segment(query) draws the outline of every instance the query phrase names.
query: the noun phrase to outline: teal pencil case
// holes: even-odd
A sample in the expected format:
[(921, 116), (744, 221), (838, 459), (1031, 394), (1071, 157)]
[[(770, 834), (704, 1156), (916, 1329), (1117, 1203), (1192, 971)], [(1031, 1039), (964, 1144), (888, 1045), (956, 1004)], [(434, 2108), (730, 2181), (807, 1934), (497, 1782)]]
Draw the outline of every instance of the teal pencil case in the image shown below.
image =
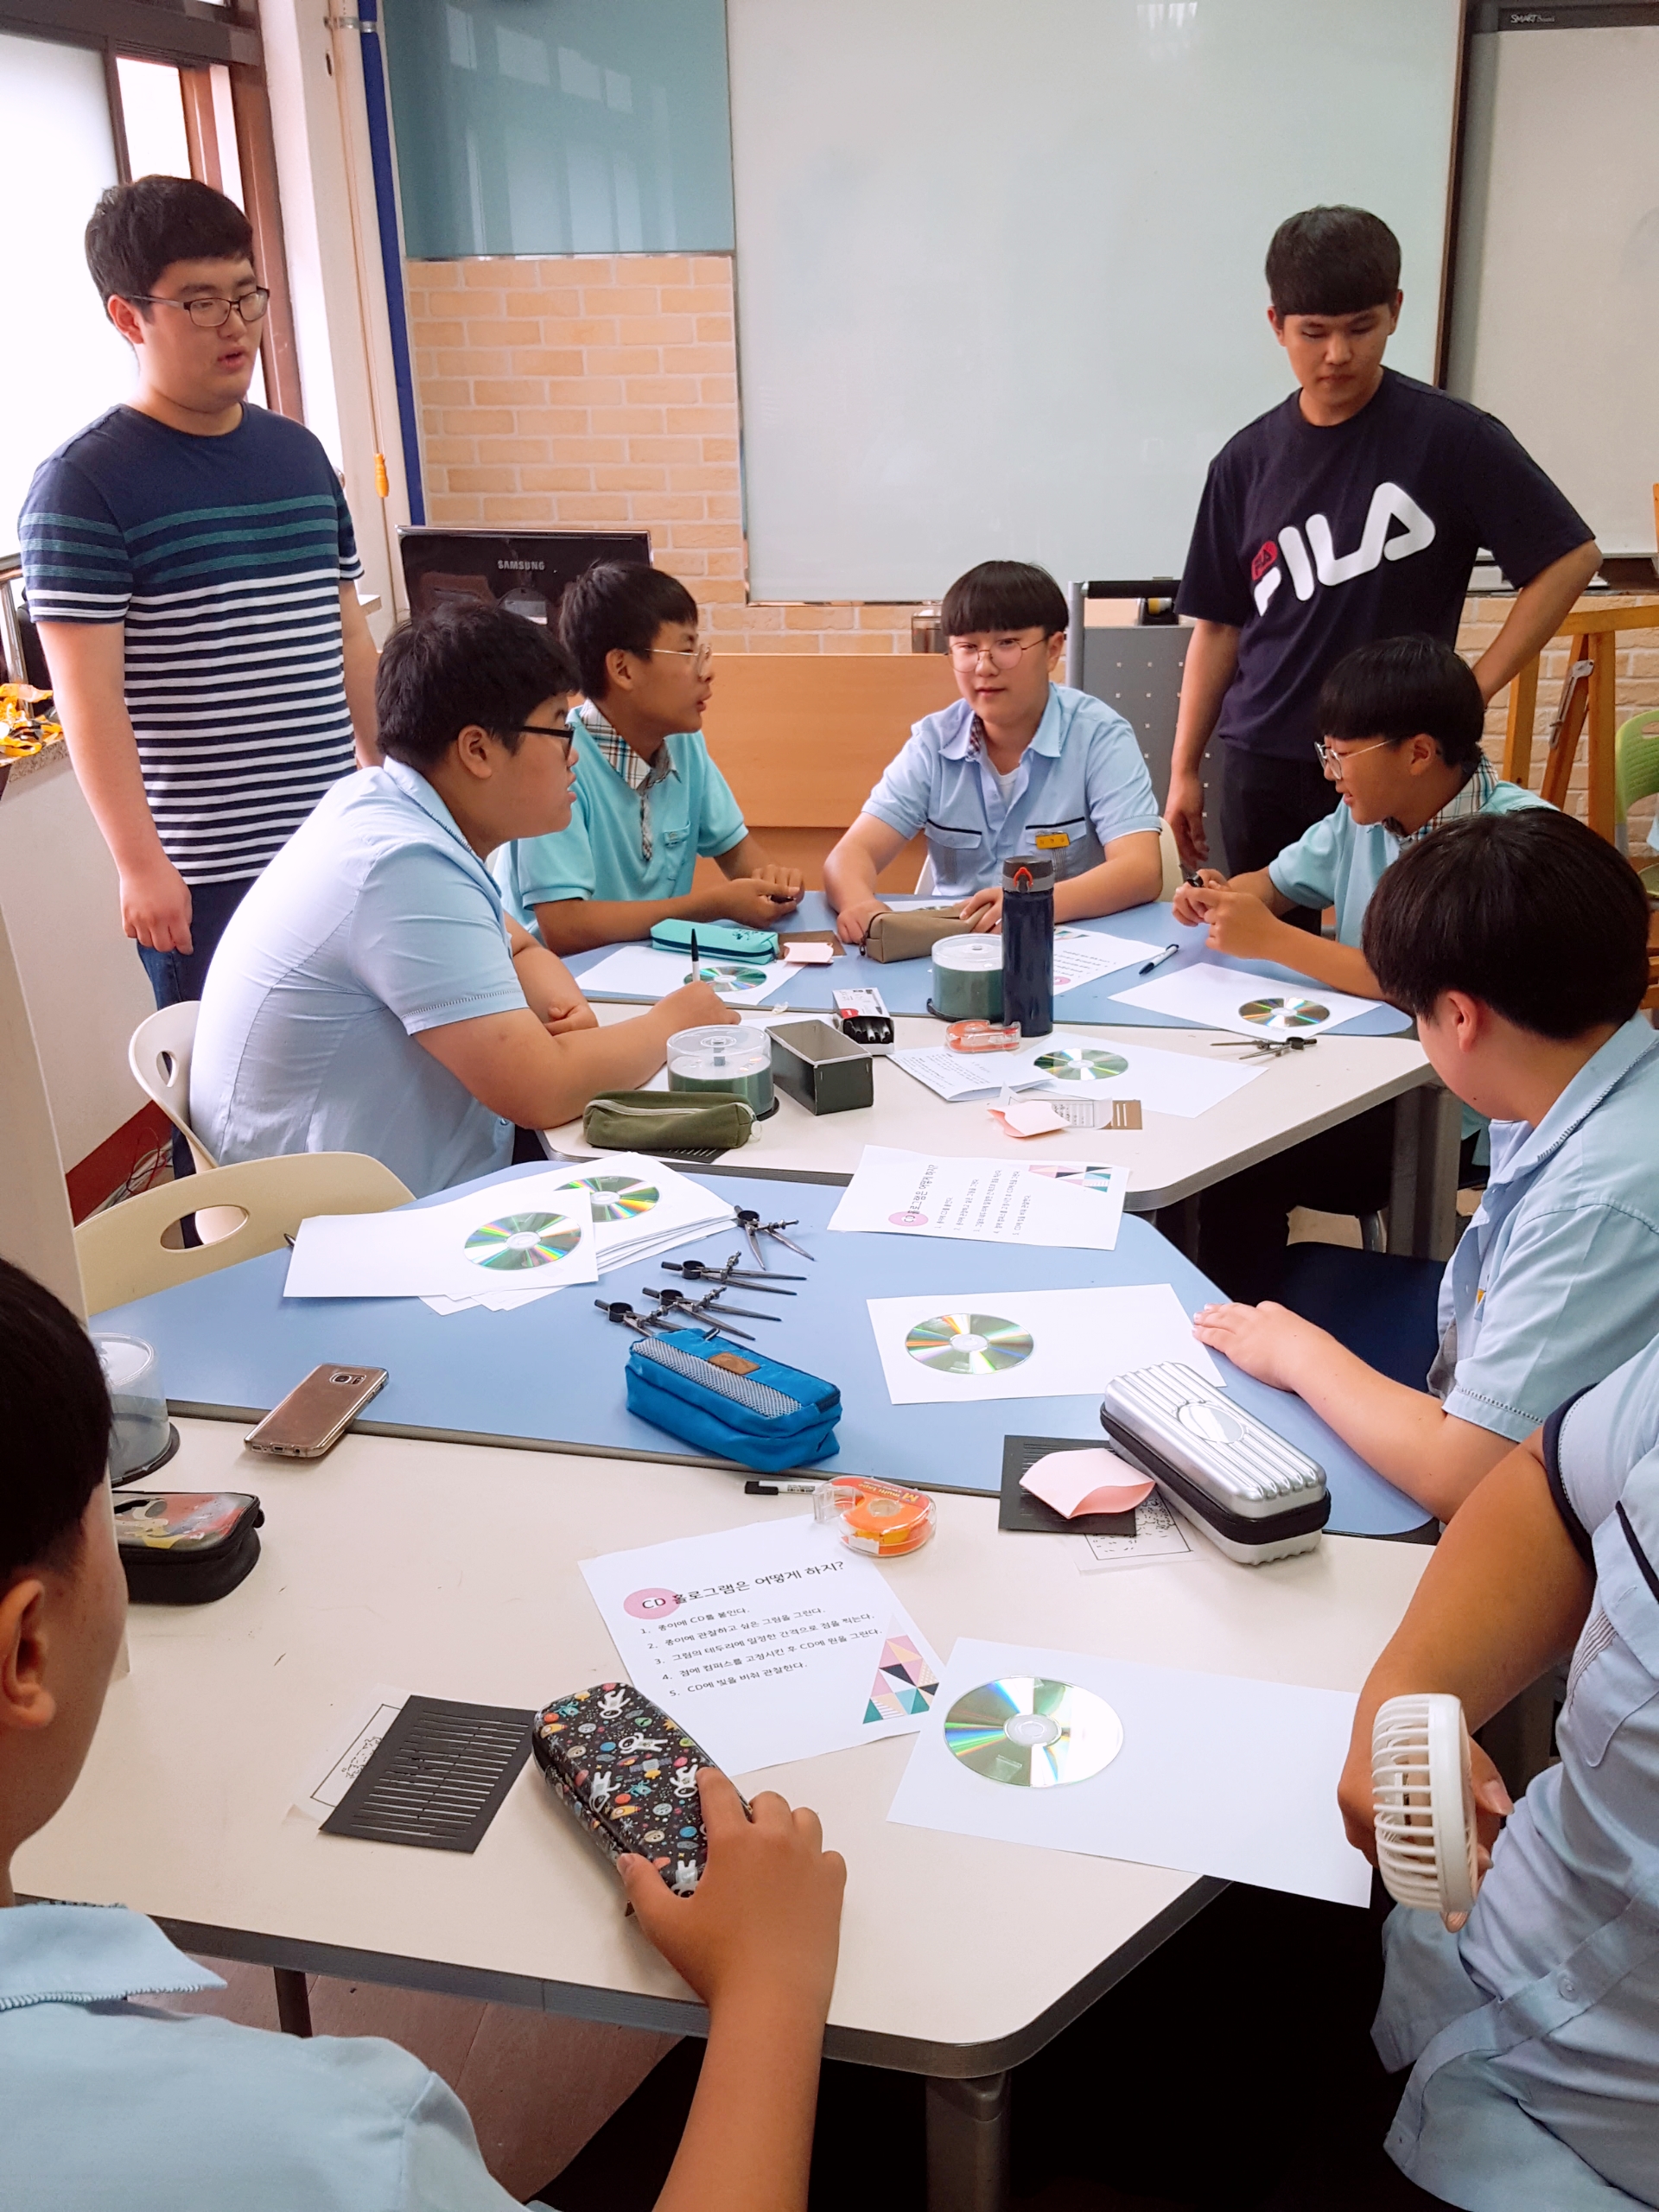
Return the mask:
[(714, 922), (694, 924), (677, 919), (665, 919), (652, 926), (650, 941), (655, 948), (677, 953), (690, 951), (692, 937), (696, 937), (700, 959), (706, 956), (724, 959), (772, 962), (779, 956), (777, 933), (755, 930), (731, 923)]
[(842, 1403), (837, 1387), (705, 1332), (677, 1329), (665, 1336), (641, 1336), (632, 1346), (626, 1367), (626, 1402), (630, 1411), (703, 1452), (769, 1474), (810, 1465), (835, 1453)]

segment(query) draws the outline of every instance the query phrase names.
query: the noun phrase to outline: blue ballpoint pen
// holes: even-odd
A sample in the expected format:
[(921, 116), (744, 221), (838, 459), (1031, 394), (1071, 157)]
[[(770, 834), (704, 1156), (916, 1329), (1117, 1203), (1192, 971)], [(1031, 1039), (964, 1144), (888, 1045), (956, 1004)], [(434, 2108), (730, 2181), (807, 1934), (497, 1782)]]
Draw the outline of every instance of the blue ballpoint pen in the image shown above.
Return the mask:
[(1139, 973), (1143, 976), (1149, 974), (1182, 950), (1179, 944), (1171, 944), (1153, 959), (1141, 966)]

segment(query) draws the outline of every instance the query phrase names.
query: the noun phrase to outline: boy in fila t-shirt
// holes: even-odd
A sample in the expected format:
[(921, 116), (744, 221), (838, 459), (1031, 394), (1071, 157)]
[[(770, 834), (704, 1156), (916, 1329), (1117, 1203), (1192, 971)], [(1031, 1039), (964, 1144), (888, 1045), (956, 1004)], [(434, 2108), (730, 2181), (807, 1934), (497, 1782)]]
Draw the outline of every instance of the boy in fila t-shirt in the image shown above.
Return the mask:
[[(1332, 795), (1317, 752), (1315, 704), (1324, 677), (1349, 650), (1377, 639), (1417, 633), (1454, 643), (1476, 553), (1487, 548), (1519, 593), (1498, 635), (1474, 667), (1484, 700), (1490, 701), (1554, 632), (1599, 563), (1590, 529), (1503, 426), (1467, 403), (1382, 366), (1401, 308), (1399, 243), (1383, 221), (1359, 209), (1329, 206), (1294, 215), (1278, 228), (1267, 255), (1270, 323), (1298, 381), (1298, 391), (1239, 432), (1211, 464), (1177, 603), (1197, 623), (1186, 654), (1166, 812), (1185, 866), (1208, 859), (1199, 768), (1212, 734), (1224, 746), (1218, 821), (1230, 874), (1261, 869), (1332, 810)], [(1287, 918), (1316, 926), (1307, 909)]]
[[(321, 444), (302, 424), (246, 404), (268, 299), (251, 260), (251, 229), (236, 204), (200, 181), (154, 175), (104, 194), (86, 229), (87, 264), (112, 322), (135, 349), (136, 391), (60, 448), (37, 470), (19, 523), (29, 609), (40, 629), (74, 769), (119, 873), (122, 926), (136, 941), (159, 1007), (200, 997), (213, 950), (244, 893), (332, 783), (373, 757), (375, 651), (353, 585), (362, 569), (340, 482)], [(175, 1164), (188, 1173), (189, 1156), (181, 1140)]]

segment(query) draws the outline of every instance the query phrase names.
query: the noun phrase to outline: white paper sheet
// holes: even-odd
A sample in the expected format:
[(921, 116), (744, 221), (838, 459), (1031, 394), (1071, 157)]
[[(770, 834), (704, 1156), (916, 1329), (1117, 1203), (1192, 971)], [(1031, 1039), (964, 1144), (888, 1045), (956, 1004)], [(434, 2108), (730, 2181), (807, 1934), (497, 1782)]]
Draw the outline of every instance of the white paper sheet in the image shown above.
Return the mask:
[(963, 1055), (944, 1046), (894, 1050), (891, 1060), (949, 1103), (995, 1096), (1005, 1084), (1020, 1093), (1062, 1096), (1122, 1096), (1137, 1098), (1146, 1111), (1192, 1119), (1220, 1103), (1265, 1071), (1266, 1062), (1242, 1066), (1220, 1056), (1182, 1053), (1081, 1031), (1058, 1030), (1013, 1052)]
[(1136, 1524), (1133, 1535), (1086, 1534), (1069, 1539), (1078, 1573), (1090, 1574), (1190, 1559), (1195, 1555), (1196, 1541), (1186, 1535), (1179, 1517), (1156, 1491), (1135, 1509)]
[(295, 1787), (289, 1814), (318, 1827), (337, 1808), (397, 1718), (410, 1694), (400, 1687), (377, 1685), (344, 1709), (307, 1764)]
[(630, 1680), (689, 1731), (725, 1770), (736, 1775), (917, 1729), (939, 1679), (938, 1661), (877, 1566), (847, 1551), (833, 1529), (793, 1516), (584, 1560), (581, 1568)]
[[(1362, 1906), (1370, 1898), (1370, 1867), (1345, 1839), (1335, 1796), (1357, 1704), (1356, 1694), (1103, 1659), (1088, 1655), (963, 1639), (957, 1643), (888, 1815), (898, 1823), (1167, 1867)], [(1085, 1780), (1046, 1788), (1011, 1787), (978, 1775), (945, 1748), (944, 1720), (956, 1701), (978, 1685), (1024, 1675), (1071, 1682), (1104, 1699), (1122, 1723), (1122, 1747), (1109, 1764)]]
[[(942, 1404), (1049, 1396), (1099, 1395), (1107, 1381), (1133, 1369), (1171, 1360), (1187, 1362), (1224, 1388), (1209, 1352), (1192, 1338), (1191, 1319), (1167, 1282), (1090, 1289), (1040, 1291), (996, 1289), (870, 1300), (867, 1305), (891, 1400), (894, 1405)], [(907, 1340), (918, 1327), (954, 1319), (960, 1327), (930, 1329), (908, 1350)], [(955, 1341), (963, 1335), (985, 1338), (988, 1351)]]
[(1153, 957), (1160, 948), (1102, 931), (1065, 925), (1056, 928), (1053, 951), (1053, 992), (1058, 996), (1085, 982)]
[(570, 1187), (568, 1166), (483, 1188), (437, 1207), (404, 1207), (378, 1213), (309, 1217), (300, 1225), (285, 1281), (285, 1297), (443, 1297), (461, 1299), (597, 1281), (596, 1245), (588, 1192)]
[[(1113, 994), (1117, 1001), (1179, 1016), (1202, 1026), (1259, 1037), (1282, 1038), (1289, 1034), (1314, 1035), (1354, 1016), (1375, 1010), (1377, 1002), (1335, 991), (1314, 982), (1292, 983), (1249, 971), (1227, 969), (1208, 961), (1183, 969)], [(1248, 1004), (1268, 1005), (1276, 1010), (1258, 1021), (1242, 1012)]]
[(832, 1230), (944, 1237), (1001, 1244), (1106, 1250), (1114, 1249), (1121, 1226), (1128, 1171), (1121, 1166), (1047, 1159), (1038, 1161), (936, 1157), (868, 1145), (828, 1225)]
[[(626, 945), (617, 950), (576, 978), (584, 995), (632, 996), (657, 1001), (691, 980), (690, 954), (671, 954), (644, 945)], [(787, 961), (746, 962), (711, 955), (700, 950), (699, 968), (723, 1001), (733, 1006), (757, 1006), (785, 978), (796, 971)]]

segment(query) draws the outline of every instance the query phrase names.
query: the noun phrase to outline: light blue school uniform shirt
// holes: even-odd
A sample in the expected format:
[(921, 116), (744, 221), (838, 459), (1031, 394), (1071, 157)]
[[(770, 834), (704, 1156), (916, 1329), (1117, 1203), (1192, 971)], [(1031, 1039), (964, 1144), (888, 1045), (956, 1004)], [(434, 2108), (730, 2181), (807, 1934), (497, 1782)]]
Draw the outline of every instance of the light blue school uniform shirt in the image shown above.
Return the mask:
[(1274, 887), (1295, 905), (1320, 910), (1335, 906), (1337, 942), (1360, 948), (1364, 915), (1381, 876), (1407, 847), (1453, 821), (1478, 814), (1501, 814), (1548, 804), (1539, 795), (1498, 778), (1483, 757), (1471, 776), (1446, 807), (1419, 830), (1403, 837), (1382, 823), (1359, 825), (1340, 798), (1332, 811), (1270, 861), (1267, 871)]
[(1442, 1346), (1428, 1382), (1448, 1414), (1519, 1442), (1569, 1395), (1598, 1381), (1659, 1334), (1659, 1036), (1637, 1015), (1620, 1027), (1573, 1078), (1535, 1129), (1524, 1122), (1493, 1122), (1491, 1179), (1443, 1275), (1439, 1306)]
[(1053, 861), (1057, 880), (1079, 874), (1103, 863), (1106, 844), (1132, 833), (1159, 830), (1160, 815), (1147, 771), (1133, 730), (1122, 716), (1092, 695), (1051, 683), (1048, 701), (1037, 729), (1004, 788), (984, 753), (971, 704), (963, 699), (919, 721), (862, 808), (907, 839), (925, 834), (936, 893), (956, 899), (1000, 882), (1004, 860), (1041, 854)]
[(1386, 2067), (1414, 2067), (1387, 2144), (1396, 2163), (1421, 2186), (1471, 2212), (1596, 2212), (1659, 2204), (1659, 1344), (1654, 1344), (1549, 1418), (1543, 1440), (1550, 1486), (1570, 1535), (1597, 1575), (1592, 1608), (1574, 1653), (1556, 1737), (1560, 1762), (1535, 1779), (1500, 1836), (1467, 1924), (1451, 1936), (1431, 1912), (1396, 1910), (1386, 1924), (1387, 1978), (1374, 2033)]
[(635, 781), (629, 772), (637, 760), (590, 703), (578, 711), (577, 761), (571, 822), (565, 830), (534, 839), (515, 841), (493, 855), (492, 865), (509, 912), (539, 938), (536, 906), (579, 898), (610, 901), (664, 901), (682, 898), (690, 890), (696, 858), (726, 854), (747, 834), (743, 817), (700, 732), (670, 735), (647, 775)]
[(505, 2212), (517, 2203), (483, 2166), (468, 2113), (443, 2081), (397, 2046), (378, 2037), (294, 2037), (134, 2001), (137, 1997), (223, 1987), (220, 1979), (178, 1952), (152, 1922), (124, 1909), (40, 1904), (0, 1912), (0, 2212)]
[(513, 1123), (491, 1111), (416, 1040), (423, 1032), (486, 1014), (521, 1011), (526, 1004), (507, 946), (500, 893), (487, 868), (467, 843), (435, 789), (415, 770), (391, 760), (336, 784), (255, 884), (232, 919), (209, 966), (194, 1049), (189, 1098), (193, 1127), (220, 1164), (303, 1151), (355, 1151), (379, 1158), (419, 1197), (511, 1164)]

